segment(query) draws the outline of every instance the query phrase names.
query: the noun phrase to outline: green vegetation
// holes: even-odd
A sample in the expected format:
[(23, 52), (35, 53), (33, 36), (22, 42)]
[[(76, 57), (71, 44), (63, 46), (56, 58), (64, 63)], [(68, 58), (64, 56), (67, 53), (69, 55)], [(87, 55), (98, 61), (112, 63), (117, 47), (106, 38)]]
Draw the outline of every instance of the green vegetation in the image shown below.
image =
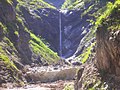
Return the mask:
[[(53, 52), (51, 49), (50, 50), (48, 46), (47, 48), (48, 43), (47, 44), (44, 40), (45, 44), (43, 42), (41, 38), (42, 37), (37, 37), (37, 36), (30, 32), (30, 30), (28, 30), (28, 29), (24, 24), (21, 16), (17, 14), (16, 19), (17, 17), (17, 22), (21, 24), (23, 27), (25, 32), (26, 30), (27, 33), (31, 33), (30, 34), (31, 39), (30, 39), (29, 43), (32, 48), (33, 52), (37, 55), (40, 55), (41, 59), (41, 60), (46, 61), (49, 63), (57, 62), (60, 58), (59, 57), (57, 54), (58, 53)], [(17, 31), (13, 32), (17, 35), (20, 33)], [(47, 45), (45, 45), (46, 43)]]
[(108, 85), (104, 83), (99, 80), (99, 81), (94, 82), (92, 87), (90, 88), (87, 89), (89, 90), (108, 90)]
[(110, 15), (114, 7), (114, 5), (110, 2), (108, 2), (106, 11), (103, 13), (104, 14), (100, 16), (97, 20), (95, 24), (98, 25), (95, 27), (99, 27), (97, 26), (101, 24), (103, 19), (104, 19)]
[(6, 47), (7, 46), (9, 46), (11, 49), (16, 50), (12, 42), (6, 37), (5, 38), (4, 36), (3, 41), (7, 43)]
[[(18, 2), (17, 6), (16, 7), (16, 11), (20, 14), (16, 14), (18, 15), (16, 16), (22, 18), (23, 13), (22, 12), (21, 7), (23, 7), (27, 9), (30, 14), (31, 14), (30, 10), (31, 11), (32, 10), (42, 9), (43, 8), (48, 8), (55, 9), (57, 8), (47, 3), (43, 0), (26, 0), (28, 1), (24, 0), (17, 0)], [(40, 19), (41, 19), (41, 17), (35, 13), (33, 13), (32, 14), (34, 14), (35, 18)], [(48, 16), (47, 13), (46, 16)]]
[(7, 66), (6, 67), (10, 69), (11, 68), (15, 68), (13, 69), (19, 70), (17, 68), (12, 61), (10, 61), (8, 57), (6, 55), (2, 54), (0, 54), (0, 58), (3, 62), (4, 60), (4, 62)]
[[(79, 9), (84, 7), (85, 3), (90, 3), (91, 0), (66, 0), (62, 6), (61, 9), (71, 9), (69, 10), (74, 9)], [(96, 1), (97, 1), (98, 0), (96, 0)]]
[(19, 12), (20, 11), (20, 7), (23, 6), (29, 9), (33, 9), (34, 11), (34, 9), (43, 8), (48, 8), (57, 9), (55, 7), (47, 3), (43, 0), (29, 0), (25, 1), (27, 0), (21, 0), (23, 1), (20, 0), (16, 0), (19, 2), (16, 8)]
[(69, 6), (74, 2), (76, 1), (74, 0), (66, 0), (62, 6), (61, 9), (67, 9), (68, 5)]
[(0, 0), (1, 3), (2, 1), (2, 4), (8, 5), (8, 4), (12, 5), (13, 4), (13, 0)]
[(3, 50), (1, 46), (0, 47), (0, 60), (1, 60), (5, 63), (7, 68), (13, 70), (13, 68), (17, 70), (18, 71), (17, 67), (16, 67), (12, 61), (10, 61), (9, 57), (7, 55), (4, 50)]
[(8, 3), (12, 4), (13, 2), (13, 0), (7, 0)]
[(59, 57), (57, 54), (58, 53), (55, 53), (44, 44), (40, 39), (41, 38), (39, 38), (33, 34), (31, 32), (30, 35), (32, 39), (31, 41), (30, 39), (30, 44), (34, 52), (35, 53), (40, 55), (42, 59), (43, 58), (44, 59), (49, 63), (57, 62), (60, 58)]
[[(43, 1), (45, 0), (15, 0), (18, 2), (16, 7), (12, 6), (12, 7), (17, 9), (15, 11), (16, 15), (16, 20), (11, 21), (7, 20), (6, 21), (6, 17), (10, 17), (9, 16), (8, 12), (4, 11), (0, 13), (3, 13), (5, 17), (1, 17), (0, 26), (0, 58), (0, 62), (3, 62), (4, 64), (3, 68), (4, 66), (7, 70), (6, 71), (8, 74), (10, 70), (10, 75), (14, 80), (18, 82), (19, 81), (21, 76), (19, 78), (18, 74), (19, 70), (18, 69), (14, 63), (13, 61), (20, 60), (21, 60), (21, 61), (16, 61), (21, 63), (22, 61), (21, 59), (22, 57), (21, 56), (20, 49), (23, 54), (24, 50), (22, 52), (20, 44), (24, 38), (21, 34), (20, 32), (24, 32), (27, 33), (29, 41), (29, 43), (26, 43), (31, 47), (26, 47), (30, 49), (34, 52), (31, 53), (38, 55), (43, 62), (48, 62), (49, 64), (57, 62), (60, 59), (59, 56), (43, 43), (40, 38), (31, 33), (30, 32), (23, 21), (25, 19), (21, 16), (23, 15), (22, 12), (21, 7), (23, 7), (28, 10), (28, 11), (32, 9), (32, 10), (40, 8), (49, 8), (56, 9), (55, 7), (45, 2)], [(5, 9), (8, 6), (6, 5), (11, 5), (13, 4), (13, 0), (0, 0), (0, 4), (1, 2), (4, 6)], [(21, 40), (21, 42), (16, 42), (19, 40)], [(31, 39), (29, 36), (30, 33)], [(19, 38), (19, 34), (21, 35)], [(34, 58), (33, 56), (31, 59)], [(39, 18), (41, 17), (36, 17)], [(28, 59), (27, 55), (26, 56)], [(20, 83), (22, 83), (21, 81)], [(47, 14), (46, 15), (47, 17)], [(17, 38), (14, 38), (15, 37)]]
[(94, 5), (90, 5), (92, 6), (89, 6), (87, 10), (84, 11), (81, 15), (81, 17), (87, 14), (91, 11), (92, 11), (93, 8), (94, 10)]
[(0, 22), (0, 26), (1, 32), (2, 30), (4, 34), (7, 34), (8, 31), (6, 26), (1, 23), (3, 22)]
[(85, 48), (84, 52), (77, 57), (76, 60), (79, 60), (83, 63), (85, 63), (89, 58), (92, 53), (91, 51), (93, 47), (94, 45), (95, 47), (95, 43), (96, 42), (92, 43), (89, 47)]
[[(119, 17), (120, 11), (120, 0), (116, 0), (115, 3), (108, 2), (106, 6), (103, 11), (104, 11), (102, 15), (100, 12), (101, 16), (99, 17), (98, 18), (95, 24), (96, 26), (94, 27), (98, 28), (100, 26), (101, 29), (99, 30), (109, 30), (115, 32), (112, 30), (120, 30), (120, 15)], [(85, 81), (84, 85), (85, 87), (90, 86), (90, 87), (86, 89), (88, 90), (102, 90), (117, 89), (117, 88), (113, 86), (113, 88), (110, 83), (111, 83), (111, 82), (108, 78), (106, 82), (106, 79), (106, 78), (98, 80), (97, 81), (95, 77), (95, 81), (92, 77), (90, 80), (86, 80), (86, 79), (82, 81)], [(100, 72), (100, 76), (106, 77), (105, 76), (106, 72), (102, 70), (100, 71), (98, 72)], [(94, 75), (94, 71), (92, 74), (92, 76), (96, 77)], [(99, 10), (102, 11), (102, 10), (103, 9)], [(89, 74), (88, 77), (90, 76)], [(99, 77), (98, 75), (97, 78)], [(101, 81), (104, 80), (105, 80), (105, 81)], [(93, 83), (88, 83), (91, 82)], [(92, 80), (94, 81), (91, 81)], [(113, 84), (113, 81), (112, 82)]]
[(120, 7), (120, 0), (115, 0), (117, 1), (113, 4), (110, 2), (108, 2), (106, 10), (97, 20), (95, 24), (96, 24), (96, 28), (97, 27), (100, 25), (106, 25), (108, 28), (108, 30), (118, 30), (120, 27), (120, 22), (119, 17), (120, 9), (119, 11)]
[[(98, 20), (94, 21), (90, 19), (89, 22), (93, 24), (91, 25), (96, 25), (90, 28), (90, 30), (91, 30), (89, 34), (87, 34), (84, 38), (84, 42), (83, 40), (82, 45), (84, 45), (88, 43), (92, 43), (90, 42), (93, 37), (94, 35), (95, 37), (95, 32), (97, 28), (101, 23), (102, 25), (103, 19), (105, 24), (105, 21), (109, 21), (104, 18), (107, 18), (112, 12), (113, 10), (114, 12), (113, 8), (116, 7), (117, 4), (118, 6), (119, 0), (116, 1), (115, 4), (114, 4), (110, 2), (104, 1), (105, 2), (101, 1), (97, 0), (99, 1), (97, 1), (89, 6), (85, 9), (84, 10), (84, 11), (81, 15), (82, 18), (83, 16), (88, 15), (90, 17), (97, 19)], [(74, 59), (78, 60), (81, 60), (83, 64), (84, 63), (89, 59), (90, 59), (91, 51), (91, 50), (94, 45), (95, 47), (95, 43), (94, 43), (89, 46), (85, 48), (84, 49), (82, 53), (83, 54), (81, 54), (76, 58)], [(110, 24), (109, 28), (113, 28), (113, 26), (115, 25), (114, 29), (115, 28), (116, 28), (118, 28), (120, 25), (117, 25), (117, 27), (116, 26), (116, 24), (115, 23), (111, 26)], [(103, 6), (104, 7), (98, 8), (98, 6), (100, 2)], [(90, 2), (91, 0), (85, 0), (84, 3), (86, 6), (85, 2), (86, 3)], [(79, 8), (83, 9), (83, 7), (84, 5)], [(95, 12), (89, 13), (92, 11), (97, 11)], [(116, 20), (119, 22), (119, 21), (118, 17)], [(72, 10), (74, 7), (76, 6), (72, 6)], [(82, 0), (77, 0), (80, 1), (82, 2)], [(85, 1), (89, 1), (87, 2)], [(117, 16), (119, 16), (118, 14)]]
[[(5, 73), (9, 73), (9, 76), (7, 76), (11, 78), (12, 77), (15, 80), (15, 82), (18, 82), (19, 83), (19, 85), (23, 85), (24, 83), (20, 79), (21, 76), (20, 77), (18, 77), (18, 72), (19, 72), (19, 69), (16, 67), (16, 65), (13, 63), (13, 60), (14, 58), (13, 58), (15, 54), (12, 53), (8, 55), (8, 53), (11, 53), (7, 49), (9, 47), (9, 43), (11, 43), (11, 46), (10, 47), (11, 50), (13, 49), (11, 47), (12, 46), (12, 43), (7, 39), (6, 40), (9, 41), (9, 43), (6, 42), (6, 43), (5, 42), (3, 43), (3, 42), (0, 42), (0, 61), (4, 63), (4, 66), (6, 68), (5, 71), (9, 71)], [(6, 37), (3, 37), (6, 38)], [(12, 57), (12, 58), (11, 57)], [(11, 59), (10, 59), (11, 58)], [(10, 73), (9, 72), (10, 72)], [(4, 74), (3, 75), (4, 75)]]
[(19, 36), (19, 35), (18, 31), (15, 31), (14, 34), (18, 36)]
[(74, 90), (74, 86), (70, 84), (67, 84), (64, 88), (63, 90)]
[[(17, 68), (14, 64), (9, 58), (8, 55), (6, 54), (6, 51), (7, 51), (6, 49), (3, 50), (3, 47), (5, 47), (5, 48), (10, 47), (11, 49), (15, 50), (15, 48), (12, 42), (6, 37), (6, 34), (8, 34), (8, 28), (0, 22), (0, 28), (1, 28), (1, 30), (3, 30), (3, 33), (2, 34), (3, 34), (3, 42), (0, 42), (0, 60), (2, 60), (6, 65), (6, 67), (12, 70), (12, 68), (18, 70)], [(3, 43), (4, 42), (4, 43)]]

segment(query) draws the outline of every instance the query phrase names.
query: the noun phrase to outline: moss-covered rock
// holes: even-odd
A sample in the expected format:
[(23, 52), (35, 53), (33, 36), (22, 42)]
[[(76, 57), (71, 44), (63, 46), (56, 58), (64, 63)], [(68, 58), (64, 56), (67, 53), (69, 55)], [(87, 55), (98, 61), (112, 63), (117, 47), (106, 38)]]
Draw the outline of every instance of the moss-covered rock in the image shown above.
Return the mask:
[[(48, 47), (35, 35), (31, 33), (29, 32), (31, 32), (28, 28), (25, 22), (24, 23), (24, 18), (19, 14), (17, 14), (21, 12), (17, 10), (20, 8), (18, 7), (31, 8), (33, 7), (31, 6), (35, 6), (35, 8), (47, 8), (47, 7), (56, 9), (55, 8), (42, 0), (34, 0), (30, 2), (17, 0), (18, 1), (6, 0), (1, 0), (0, 3), (0, 42), (0, 84), (10, 82), (16, 82), (21, 84), (24, 80), (23, 79), (22, 72), (19, 71), (23, 69), (23, 65), (29, 64), (30, 66), (33, 62), (34, 64), (36, 59), (38, 65), (38, 63), (44, 64), (43, 63), (45, 62), (50, 63), (50, 64), (58, 61), (59, 60), (59, 56)], [(29, 3), (30, 7), (26, 5), (28, 5)], [(39, 51), (36, 51), (36, 47), (37, 49)], [(32, 42), (33, 40), (33, 43), (29, 43)], [(41, 60), (42, 62), (42, 63), (40, 62)]]
[[(97, 20), (97, 25), (96, 40), (97, 47), (96, 48), (96, 56), (95, 61), (90, 63), (91, 64), (84, 64), (84, 69), (81, 73), (81, 68), (78, 72), (77, 80), (75, 86), (75, 90), (109, 90), (113, 89), (118, 90), (120, 89), (119, 84), (120, 81), (119, 76), (120, 75), (119, 70), (119, 56), (120, 50), (119, 39), (120, 37), (119, 22), (120, 24), (119, 19), (120, 19), (119, 15), (120, 1), (118, 0), (114, 3), (115, 4), (109, 3), (108, 2), (107, 7), (103, 15), (100, 16)], [(98, 23), (99, 21), (99, 25)]]

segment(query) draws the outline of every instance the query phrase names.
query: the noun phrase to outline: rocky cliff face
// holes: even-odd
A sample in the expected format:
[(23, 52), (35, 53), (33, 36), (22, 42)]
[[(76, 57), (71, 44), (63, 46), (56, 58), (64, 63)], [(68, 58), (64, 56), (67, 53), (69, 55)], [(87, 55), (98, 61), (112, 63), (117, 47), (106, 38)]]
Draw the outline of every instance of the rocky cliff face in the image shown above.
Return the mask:
[[(83, 53), (83, 49), (84, 51), (88, 45), (89, 46), (92, 46), (91, 42), (92, 43), (94, 42), (94, 38), (91, 36), (96, 32), (90, 30), (90, 27), (91, 29), (93, 25), (92, 22), (89, 21), (92, 20), (94, 21), (94, 16), (91, 16), (95, 14), (97, 15), (98, 14), (94, 12), (97, 12), (101, 6), (103, 6), (105, 5), (104, 1), (103, 3), (99, 2), (95, 2), (94, 0), (90, 2), (92, 3), (87, 2), (78, 10), (64, 10), (64, 9), (59, 12), (58, 10), (45, 8), (44, 9), (36, 8), (38, 9), (30, 8), (32, 9), (21, 7), (20, 8), (21, 13), (20, 13), (24, 19), (27, 26), (34, 34), (38, 36), (42, 36), (42, 38), (43, 38), (48, 42), (51, 49), (59, 54), (60, 50), (59, 51), (60, 47), (59, 45), (60, 41), (60, 30), (59, 25), (60, 27), (59, 18), (60, 18), (59, 15), (60, 13), (62, 17), (61, 16), (62, 38), (62, 53), (64, 58), (67, 58), (73, 56), (77, 57), (78, 56), (82, 53)], [(86, 47), (84, 45), (86, 44), (87, 45)], [(97, 9), (94, 8), (98, 7), (97, 8)]]
[[(83, 6), (79, 7), (81, 8), (77, 10), (70, 10), (66, 15), (68, 19), (69, 20), (66, 20), (64, 27), (64, 32), (63, 36), (64, 34), (63, 47), (64, 45), (63, 53), (67, 54), (66, 55), (66, 57), (70, 57), (71, 56), (75, 58), (75, 60), (82, 60), (80, 61), (84, 62), (90, 58), (88, 57), (93, 55), (91, 55), (91, 51), (92, 49), (94, 53), (94, 48), (93, 48), (95, 44), (95, 32), (96, 30), (94, 26), (95, 19), (95, 15), (97, 17), (99, 17), (98, 11), (99, 13), (103, 13), (101, 11), (103, 10), (104, 12), (104, 8), (106, 4), (105, 2), (97, 2), (93, 0), (89, 2), (84, 1), (86, 2), (81, 2), (81, 4), (84, 3)], [(73, 9), (72, 8), (74, 9), (75, 6), (74, 6), (69, 9)]]
[(120, 42), (120, 35), (119, 24), (119, 20), (120, 18), (118, 14), (120, 13), (118, 9), (119, 9), (119, 3), (118, 6), (114, 8), (111, 12), (110, 16), (108, 17), (104, 20), (102, 25), (98, 28), (96, 36), (97, 42), (97, 47), (96, 52), (97, 50), (96, 54), (97, 60), (96, 59), (97, 67), (101, 70), (107, 72), (111, 74), (114, 74), (118, 76), (120, 75), (119, 71), (120, 71), (119, 65), (120, 61), (120, 44), (119, 46)]
[[(25, 8), (21, 8), (22, 13), (28, 27), (31, 31), (35, 33), (35, 35), (42, 36), (42, 38), (46, 38), (45, 39), (49, 44), (51, 49), (58, 53), (59, 53), (59, 45), (60, 39), (59, 34), (60, 36), (59, 19), (59, 11), (51, 9), (45, 8), (47, 9), (41, 9), (30, 11), (25, 10)], [(91, 26), (93, 25), (88, 22), (87, 24), (86, 21), (87, 19), (91, 17), (84, 16), (84, 18), (80, 18), (80, 14), (84, 12), (84, 9), (83, 11), (79, 10), (73, 11), (68, 11), (65, 13), (64, 14), (65, 10), (62, 10), (60, 14), (62, 15), (61, 20), (62, 18), (62, 25), (61, 23), (62, 31), (62, 49), (63, 57), (67, 58), (68, 57), (72, 56), (75, 52), (76, 51), (81, 40), (88, 32)], [(34, 18), (35, 16), (31, 14), (33, 14), (37, 15), (41, 18)], [(83, 22), (83, 24), (80, 23)], [(80, 55), (80, 52), (79, 53)]]
[(120, 75), (119, 72), (120, 71), (119, 66), (119, 57), (120, 59), (119, 55), (120, 51), (119, 51), (120, 49), (119, 44), (120, 32), (119, 30), (113, 31), (109, 30), (111, 31), (107, 31), (106, 29), (101, 28), (101, 29), (99, 28), (97, 32), (97, 55), (96, 53), (97, 57), (97, 65), (99, 69), (104, 71), (106, 72), (110, 72), (108, 73), (114, 74), (119, 76)]
[[(56, 10), (48, 8), (33, 10), (28, 10), (23, 7), (20, 8), (20, 9), (22, 13), (20, 14), (23, 14), (24, 19), (27, 26), (35, 35), (40, 36), (48, 42), (52, 50), (56, 51), (54, 52), (59, 52), (59, 12)], [(37, 16), (39, 17), (36, 17)]]
[[(20, 81), (23, 80), (21, 76), (22, 76), (22, 74), (21, 72), (19, 77), (19, 73), (21, 69), (22, 70), (24, 65), (25, 65), (29, 64), (30, 66), (33, 62), (34, 64), (36, 63), (40, 65), (49, 64), (50, 64), (59, 60), (59, 56), (45, 45), (41, 40), (40, 37), (38, 37), (35, 35), (29, 30), (28, 29), (27, 25), (25, 25), (26, 23), (20, 17), (18, 13), (19, 13), (16, 8), (19, 2), (20, 5), (20, 2), (16, 1), (13, 2), (8, 0), (1, 0), (0, 3), (0, 40), (0, 67), (1, 65), (0, 74), (0, 83), (12, 82), (18, 82), (21, 84), (23, 84), (22, 81)], [(18, 79), (22, 79), (20, 80)]]
[[(97, 45), (96, 50), (96, 57), (94, 61), (94, 62), (88, 64), (84, 64), (84, 69), (79, 69), (77, 79), (75, 85), (75, 90), (81, 90), (96, 89), (94, 90), (101, 89), (99, 90), (103, 89), (108, 90), (114, 89), (119, 90), (120, 88), (119, 81), (120, 83), (120, 78), (119, 70), (120, 72), (119, 65), (119, 60), (120, 60), (119, 56), (120, 52), (120, 48), (119, 44), (120, 40), (119, 20), (120, 18), (118, 14), (120, 13), (119, 11), (120, 5), (120, 1), (116, 1), (114, 4), (110, 3), (107, 4), (107, 8), (104, 14), (100, 16), (98, 20), (96, 25), (98, 26), (96, 33), (96, 41)], [(99, 26), (98, 24), (99, 21)]]

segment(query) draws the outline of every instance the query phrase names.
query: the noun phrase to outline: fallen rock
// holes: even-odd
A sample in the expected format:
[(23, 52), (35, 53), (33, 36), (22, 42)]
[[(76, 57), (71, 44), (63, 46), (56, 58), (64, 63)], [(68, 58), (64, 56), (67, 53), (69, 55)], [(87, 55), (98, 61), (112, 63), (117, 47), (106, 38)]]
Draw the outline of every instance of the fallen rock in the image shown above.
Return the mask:
[(73, 80), (75, 77), (77, 70), (77, 68), (75, 67), (68, 67), (70, 68), (60, 69), (56, 69), (55, 71), (55, 69), (47, 71), (48, 70), (44, 71), (46, 70), (42, 71), (38, 70), (40, 69), (32, 71), (28, 71), (26, 74), (26, 78), (30, 77), (28, 78), (31, 79), (32, 82), (51, 82), (59, 80)]

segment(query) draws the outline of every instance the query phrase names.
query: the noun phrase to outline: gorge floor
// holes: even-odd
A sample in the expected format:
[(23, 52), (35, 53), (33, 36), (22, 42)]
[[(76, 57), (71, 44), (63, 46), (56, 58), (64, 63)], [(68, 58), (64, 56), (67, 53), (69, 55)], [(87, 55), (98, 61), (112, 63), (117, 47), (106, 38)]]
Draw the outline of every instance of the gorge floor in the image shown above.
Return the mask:
[(74, 84), (74, 80), (68, 80), (66, 81), (61, 80), (57, 81), (49, 83), (44, 83), (34, 84), (30, 84), (23, 87), (17, 87), (13, 88), (11, 87), (10, 89), (10, 84), (8, 88), (0, 88), (0, 90), (64, 90), (65, 87), (69, 87), (73, 88)]
[(1, 90), (67, 90), (64, 88), (72, 88), (70, 89), (74, 90), (74, 84), (75, 76), (77, 72), (77, 70), (81, 67), (79, 66), (75, 65), (77, 66), (62, 64), (64, 65), (53, 66), (55, 65), (44, 66), (38, 67), (39, 66), (35, 67), (27, 67), (26, 76), (27, 78), (28, 76), (31, 81), (24, 86), (22, 87), (17, 87), (12, 84), (12, 83), (5, 84), (4, 83), (0, 89)]

